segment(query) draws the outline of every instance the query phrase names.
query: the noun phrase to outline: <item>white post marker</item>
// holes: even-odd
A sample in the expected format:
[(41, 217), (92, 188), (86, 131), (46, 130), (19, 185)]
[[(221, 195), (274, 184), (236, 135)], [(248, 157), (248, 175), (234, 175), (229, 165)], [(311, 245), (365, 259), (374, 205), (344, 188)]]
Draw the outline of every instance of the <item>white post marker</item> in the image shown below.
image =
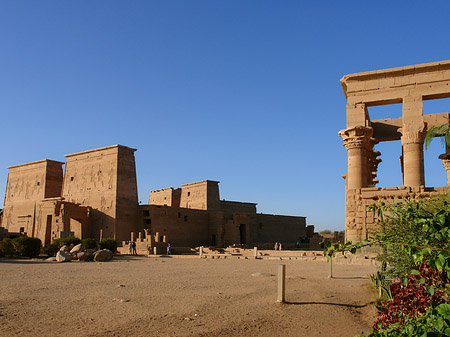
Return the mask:
[(256, 259), (258, 255), (258, 248), (256, 247), (254, 247), (254, 258)]
[(200, 246), (199, 249), (199, 255), (202, 256), (203, 256), (203, 246)]
[(155, 247), (157, 246), (153, 247), (153, 251), (154, 255), (157, 255), (157, 247)]
[(285, 303), (285, 277), (286, 265), (282, 264), (280, 264), (278, 270), (278, 283), (277, 302), (280, 303)]
[(333, 257), (330, 257), (330, 262), (329, 260), (330, 264), (329, 274), (328, 278), (333, 278)]

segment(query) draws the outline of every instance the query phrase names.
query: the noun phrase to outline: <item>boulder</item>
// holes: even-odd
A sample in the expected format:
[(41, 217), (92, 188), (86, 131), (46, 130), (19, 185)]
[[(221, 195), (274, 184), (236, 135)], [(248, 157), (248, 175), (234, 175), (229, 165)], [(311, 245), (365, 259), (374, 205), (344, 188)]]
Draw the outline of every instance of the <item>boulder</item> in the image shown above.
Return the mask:
[(66, 252), (59, 250), (56, 256), (56, 261), (59, 262), (70, 262), (71, 260), (71, 255)]
[(88, 249), (84, 252), (87, 254), (85, 260), (86, 261), (92, 261), (94, 257), (94, 253), (97, 251), (93, 249)]
[(84, 251), (82, 252), (78, 252), (77, 255), (76, 255), (79, 261), (86, 261), (89, 255), (88, 252)]
[(84, 245), (81, 243), (76, 245), (70, 250), (71, 255), (72, 254), (76, 254), (76, 253), (85, 251)]
[(50, 257), (45, 260), (45, 261), (50, 262), (56, 262), (56, 257)]
[(63, 245), (60, 249), (60, 251), (64, 252), (68, 252), (69, 251), (69, 247), (67, 245)]
[(75, 244), (71, 243), (68, 248), (69, 252), (72, 248), (73, 250), (73, 246), (74, 248)]
[(110, 250), (106, 249), (104, 249), (94, 253), (94, 261), (97, 262), (103, 262), (112, 259), (113, 255), (113, 254)]

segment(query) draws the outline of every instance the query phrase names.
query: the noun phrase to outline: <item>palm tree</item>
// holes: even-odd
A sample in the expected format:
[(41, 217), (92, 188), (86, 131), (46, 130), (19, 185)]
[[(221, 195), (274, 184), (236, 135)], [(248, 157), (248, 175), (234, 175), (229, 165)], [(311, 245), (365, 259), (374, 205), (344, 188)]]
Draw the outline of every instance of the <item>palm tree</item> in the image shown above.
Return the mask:
[(432, 127), (427, 130), (424, 141), (425, 149), (427, 149), (432, 140), (436, 137), (440, 137), (441, 141), (444, 146), (446, 145), (450, 147), (450, 124), (446, 123), (441, 125), (435, 126)]

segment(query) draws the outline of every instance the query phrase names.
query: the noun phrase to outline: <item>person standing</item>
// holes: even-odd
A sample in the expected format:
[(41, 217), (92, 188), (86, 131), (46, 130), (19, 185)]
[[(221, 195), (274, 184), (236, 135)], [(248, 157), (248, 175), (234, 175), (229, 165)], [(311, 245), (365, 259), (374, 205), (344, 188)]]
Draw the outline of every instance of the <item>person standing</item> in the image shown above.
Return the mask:
[(137, 255), (136, 248), (136, 243), (134, 240), (132, 243), (132, 252), (133, 250), (132, 254), (134, 255)]
[(171, 250), (171, 246), (170, 242), (168, 242), (167, 247), (167, 255), (171, 255), (172, 254)]
[(274, 250), (278, 250), (279, 246), (278, 247), (278, 242), (275, 242), (274, 249)]

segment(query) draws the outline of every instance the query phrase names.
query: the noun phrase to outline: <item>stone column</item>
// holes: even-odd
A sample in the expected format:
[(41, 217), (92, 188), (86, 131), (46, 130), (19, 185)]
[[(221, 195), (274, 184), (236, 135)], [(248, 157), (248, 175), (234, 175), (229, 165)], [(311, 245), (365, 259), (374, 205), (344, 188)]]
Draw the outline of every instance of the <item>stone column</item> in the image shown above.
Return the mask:
[(347, 183), (348, 189), (356, 189), (366, 187), (368, 186), (369, 166), (368, 151), (371, 144), (371, 137), (373, 133), (373, 129), (362, 126), (357, 126), (355, 127), (339, 131), (339, 136), (343, 138), (343, 142), (348, 152), (348, 166)]
[(446, 169), (447, 175), (447, 186), (449, 186), (450, 188), (450, 153), (444, 153), (446, 154), (441, 154), (439, 157), (440, 160), (441, 158), (445, 171)]
[(401, 138), (403, 150), (403, 167), (404, 177), (403, 182), (404, 186), (413, 187), (425, 186), (424, 171), (424, 167), (423, 148), (425, 133), (425, 124), (423, 127), (414, 131), (405, 130), (404, 128), (400, 128), (399, 132), (403, 134)]

